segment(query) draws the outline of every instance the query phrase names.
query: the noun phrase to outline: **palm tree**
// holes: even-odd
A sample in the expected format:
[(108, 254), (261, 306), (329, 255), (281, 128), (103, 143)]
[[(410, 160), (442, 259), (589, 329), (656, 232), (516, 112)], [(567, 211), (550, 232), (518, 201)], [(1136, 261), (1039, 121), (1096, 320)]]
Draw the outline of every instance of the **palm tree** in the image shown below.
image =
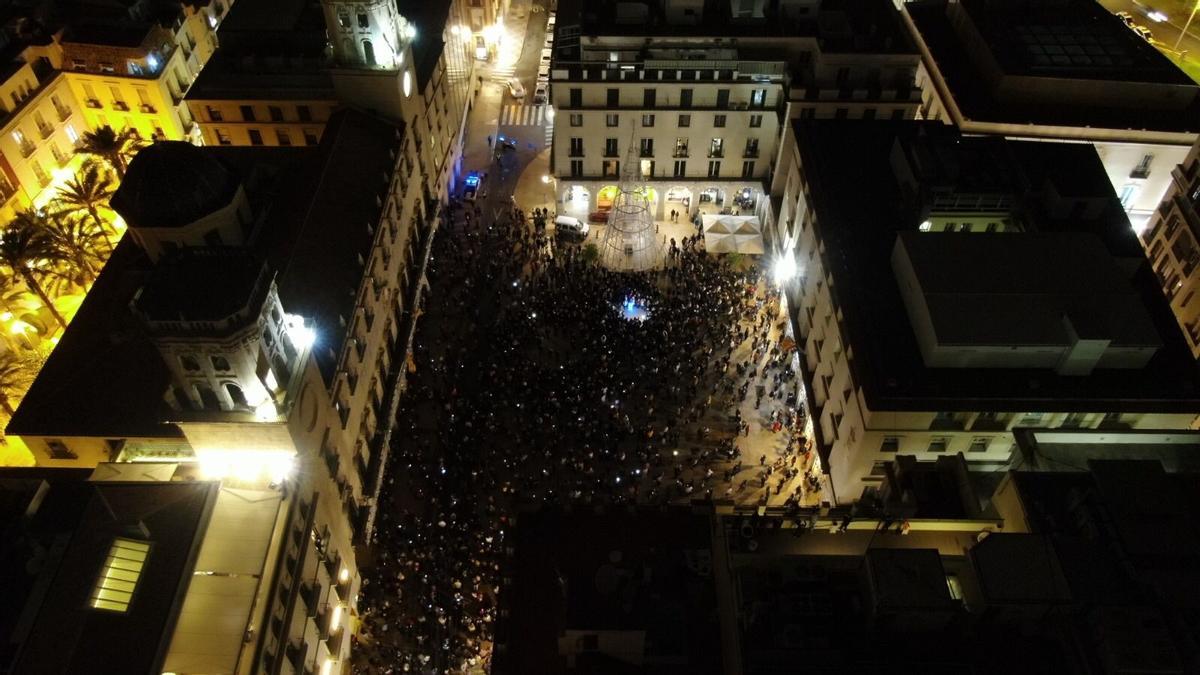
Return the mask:
[(133, 129), (128, 127), (117, 133), (111, 126), (105, 125), (93, 131), (85, 132), (81, 138), (75, 153), (94, 156), (106, 162), (115, 172), (119, 178), (123, 178), (129, 161), (141, 146), (142, 142)]
[(101, 226), (85, 217), (56, 213), (57, 217), (45, 218), (44, 225), (57, 254), (59, 263), (54, 271), (76, 286), (82, 288), (95, 279), (103, 265), (104, 260), (99, 253), (104, 250), (106, 239), (105, 232)]
[(106, 243), (110, 252), (114, 247), (110, 234), (111, 224), (104, 221), (100, 216), (99, 209), (108, 205), (110, 199), (116, 187), (115, 183), (100, 163), (95, 161), (87, 161), (75, 176), (58, 188), (57, 204), (66, 208), (85, 211), (102, 231)]
[(41, 282), (42, 278), (53, 273), (52, 267), (63, 258), (50, 233), (45, 214), (34, 211), (22, 211), (0, 231), (0, 266), (6, 267), (15, 275), (20, 276), (28, 288), (35, 293), (62, 328), (66, 328), (66, 321), (48, 296)]
[(0, 354), (0, 407), (10, 418), (16, 412), (11, 400), (21, 396), (30, 382), (30, 373), (24, 360), (15, 352), (10, 350)]

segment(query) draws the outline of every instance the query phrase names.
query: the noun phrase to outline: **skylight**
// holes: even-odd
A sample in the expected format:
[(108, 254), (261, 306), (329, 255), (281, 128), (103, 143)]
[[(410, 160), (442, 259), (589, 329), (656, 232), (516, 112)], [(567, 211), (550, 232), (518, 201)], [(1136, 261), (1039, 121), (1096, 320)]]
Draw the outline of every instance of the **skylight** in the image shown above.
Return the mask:
[(127, 539), (117, 538), (113, 542), (92, 594), (90, 603), (93, 608), (122, 612), (126, 612), (141, 573), (149, 548), (149, 543)]

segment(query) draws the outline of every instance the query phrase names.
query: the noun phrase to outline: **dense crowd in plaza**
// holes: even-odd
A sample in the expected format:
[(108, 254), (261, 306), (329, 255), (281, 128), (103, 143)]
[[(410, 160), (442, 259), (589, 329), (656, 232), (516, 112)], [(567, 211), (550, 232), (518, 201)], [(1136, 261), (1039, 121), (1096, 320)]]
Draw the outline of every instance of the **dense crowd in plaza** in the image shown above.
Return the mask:
[[(551, 240), (540, 217), (514, 208), (493, 223), (474, 206), (451, 204), (439, 232), (430, 269), (431, 295), (415, 348), (415, 365), (401, 409), (374, 537), (375, 560), (361, 597), (357, 672), (455, 673), (486, 670), (501, 586), (504, 541), (518, 507), (545, 504), (661, 503), (705, 499), (794, 505), (818, 484), (797, 413), (792, 353), (776, 340), (783, 325), (777, 296), (757, 271), (741, 272), (702, 251), (699, 236), (672, 243), (662, 270), (618, 274), (585, 259), (580, 247)], [(752, 424), (777, 433), (779, 450), (754, 462), (742, 450)], [(743, 416), (751, 401), (756, 414)]]

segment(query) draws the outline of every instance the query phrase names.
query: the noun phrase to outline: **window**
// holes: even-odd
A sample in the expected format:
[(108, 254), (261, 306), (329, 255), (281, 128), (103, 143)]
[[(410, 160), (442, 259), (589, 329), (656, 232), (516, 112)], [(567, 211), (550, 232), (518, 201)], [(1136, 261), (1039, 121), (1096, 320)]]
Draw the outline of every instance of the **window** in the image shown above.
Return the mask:
[(765, 89), (756, 89), (752, 91), (751, 98), (751, 105), (755, 107), (761, 107), (765, 105), (766, 91)]
[(359, 29), (368, 29), (370, 25), (369, 17), (367, 13), (359, 12), (357, 15), (357, 21)]
[(744, 157), (753, 158), (758, 157), (759, 151), (759, 142), (757, 138), (746, 139), (746, 143), (744, 151)]
[(351, 23), (350, 18), (348, 11), (344, 10), (338, 10), (338, 18), (339, 24), (341, 28), (347, 29), (351, 27)]
[(575, 127), (581, 127), (583, 124), (583, 119), (582, 114), (571, 114), (569, 117), (570, 126)]
[(742, 165), (742, 178), (752, 178), (754, 174), (755, 166), (756, 162), (752, 161), (744, 161)]
[(680, 95), (680, 107), (685, 108), (692, 108), (693, 90), (689, 88), (686, 89), (682, 89)]
[(1150, 166), (1154, 159), (1154, 155), (1148, 153), (1143, 156), (1141, 160), (1132, 171), (1130, 175), (1131, 178), (1142, 179), (1147, 178), (1150, 173)]
[(949, 442), (949, 437), (936, 437), (931, 440), (928, 448), (928, 452), (933, 453), (941, 453), (946, 452)]
[(363, 39), (361, 42), (365, 61), (368, 66), (376, 66), (376, 61), (371, 41)]
[(677, 158), (685, 158), (689, 156), (689, 139), (686, 137), (677, 137), (674, 149), (673, 156)]
[(231, 139), (226, 130), (218, 128), (213, 130), (217, 138), (218, 144), (227, 146), (232, 144)]
[(639, 142), (639, 153), (641, 157), (653, 157), (654, 153), (653, 142), (653, 138), (642, 138)]
[(580, 137), (570, 138), (569, 151), (569, 156), (574, 157), (581, 157), (584, 155), (583, 144), (583, 139)]
[(569, 105), (572, 107), (582, 107), (582, 88), (571, 88), (569, 91)]
[(179, 358), (181, 365), (185, 371), (192, 372), (196, 372), (200, 370), (199, 362), (193, 355), (181, 355)]
[(59, 439), (47, 439), (47, 445), (51, 458), (56, 459), (77, 459), (77, 455), (72, 451)]
[(648, 88), (644, 89), (643, 102), (643, 107), (652, 108), (656, 106), (656, 89)]
[(285, 129), (276, 129), (276, 136), (278, 145), (283, 146), (291, 146), (292, 144), (291, 139), (288, 133)]
[(673, 169), (673, 177), (679, 178), (685, 176), (686, 172), (686, 164), (687, 164), (685, 160), (678, 160), (674, 162)]
[(614, 157), (618, 156), (618, 138), (606, 138), (605, 141), (604, 157)]
[(680, 114), (678, 117), (678, 127), (683, 128), (690, 127), (691, 115), (689, 114)]
[(710, 139), (709, 157), (717, 157), (715, 158), (723, 157), (723, 139), (718, 137)]
[(150, 546), (148, 542), (122, 538), (116, 538), (110, 548), (91, 595), (90, 604), (92, 608), (108, 610), (123, 613), (127, 611), (147, 557)]
[(219, 372), (227, 372), (231, 370), (230, 363), (226, 357), (217, 355), (212, 355), (210, 359), (213, 369)]
[(213, 106), (206, 106), (206, 112), (208, 117), (210, 121), (223, 121), (223, 117), (221, 111), (217, 108)]
[(619, 126), (619, 115), (615, 114), (606, 114), (605, 118), (607, 127), (615, 127)]
[(720, 173), (720, 169), (721, 161), (710, 161), (708, 164), (708, 177), (713, 178), (718, 177)]
[(297, 105), (297, 111), (298, 119), (301, 121), (311, 121), (312, 118), (311, 113), (311, 108), (307, 105)]
[(641, 120), (643, 127), (653, 127), (655, 123), (655, 114), (643, 114)]
[(253, 107), (249, 105), (243, 105), (239, 106), (243, 122), (244, 121), (251, 122), (256, 120), (256, 119)]
[(610, 107), (619, 107), (619, 89), (615, 88), (607, 88), (607, 105)]
[(78, 143), (79, 139), (78, 133), (71, 123), (64, 126), (64, 130), (67, 136), (72, 143)]
[(1037, 412), (1024, 413), (1017, 426), (1038, 426), (1042, 424), (1045, 413)]
[(580, 160), (572, 160), (570, 163), (570, 175), (573, 177), (581, 177), (583, 174), (583, 162)]
[(896, 453), (899, 449), (900, 438), (893, 436), (885, 436), (880, 447), (880, 452), (891, 453)]
[(317, 145), (319, 141), (317, 133), (315, 130), (305, 129), (303, 133), (306, 145), (313, 146)]
[(727, 115), (722, 114), (714, 115), (714, 127), (722, 128), (726, 126)]
[(245, 408), (249, 407), (248, 403), (243, 391), (237, 384), (231, 383), (225, 383), (225, 388), (226, 392), (230, 399), (232, 404), (236, 408)]
[(750, 116), (749, 123), (749, 127), (753, 128), (757, 128), (762, 127), (763, 115), (759, 114), (754, 114)]
[(262, 135), (260, 130), (256, 129), (249, 129), (248, 133), (251, 145), (263, 145), (263, 140)]
[(729, 108), (730, 89), (723, 88), (717, 90), (717, 94), (716, 107), (721, 108)]
[(974, 437), (968, 449), (968, 452), (976, 453), (977, 452), (986, 452), (988, 448), (991, 438), (989, 437)]
[(616, 160), (607, 160), (603, 162), (602, 169), (602, 175), (605, 177), (617, 177), (619, 174), (619, 162)]
[(281, 107), (271, 105), (273, 106), (268, 106), (268, 111), (271, 121), (280, 122), (284, 120), (283, 112)]
[(1133, 198), (1136, 193), (1138, 185), (1134, 184), (1126, 184), (1120, 189), (1119, 196), (1119, 200), (1123, 208), (1128, 209), (1131, 205)]

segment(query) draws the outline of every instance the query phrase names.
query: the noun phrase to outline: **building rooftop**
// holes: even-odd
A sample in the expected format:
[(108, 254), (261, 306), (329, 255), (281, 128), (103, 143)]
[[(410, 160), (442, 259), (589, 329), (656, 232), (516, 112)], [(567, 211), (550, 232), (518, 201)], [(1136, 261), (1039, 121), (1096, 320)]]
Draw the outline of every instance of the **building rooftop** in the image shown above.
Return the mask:
[(230, 204), (239, 186), (239, 178), (213, 154), (185, 141), (160, 141), (143, 148), (130, 163), (126, 174), (111, 200), (111, 205), (132, 227), (170, 228), (187, 225)]
[(1095, 234), (1074, 232), (980, 233), (966, 237), (959, 233), (900, 231), (896, 243), (912, 268), (939, 344), (962, 345), (1069, 345), (1068, 324), (1093, 339), (1107, 339), (1115, 346), (1157, 346), (1161, 342), (1139, 296), (1122, 269)]
[(115, 20), (107, 21), (97, 21), (74, 22), (66, 31), (62, 42), (89, 45), (129, 48), (137, 48), (142, 45), (151, 29), (148, 25)]
[[(1012, 211), (1027, 232), (1086, 232), (1099, 239), (1111, 255), (1138, 264), (1128, 276), (1163, 344), (1142, 369), (1097, 368), (1088, 375), (1060, 375), (1049, 369), (1019, 368), (926, 368), (889, 260), (898, 234), (915, 231), (928, 212), (927, 202), (910, 199), (889, 160), (897, 143), (935, 143), (963, 147), (996, 140), (961, 137), (952, 129), (936, 123), (815, 121), (794, 121), (794, 127), (816, 211), (824, 264), (842, 315), (842, 329), (854, 354), (851, 367), (871, 410), (890, 410), (1030, 412), (1045, 411), (1193, 412), (1200, 407), (1200, 382), (1188, 348), (1108, 182), (1102, 181), (1108, 197), (1097, 205), (1088, 199), (1089, 218), (1079, 216), (1067, 201), (1065, 218), (1054, 215), (1065, 205), (1034, 179), (1043, 172), (1072, 171), (1104, 175), (1093, 148), (1075, 144), (1004, 141), (1019, 175)], [(981, 232), (960, 237), (989, 236)]]
[(751, 3), (753, 9), (745, 11), (735, 6), (747, 3), (713, 1), (691, 3), (697, 19), (689, 21), (666, 1), (628, 2), (621, 0), (564, 0), (559, 3), (556, 31), (565, 26), (579, 25), (582, 36), (660, 36), (667, 40), (706, 37), (733, 38), (746, 37), (817, 38), (823, 52), (915, 53), (915, 49), (894, 5), (886, 0), (826, 0), (816, 3)]
[(498, 630), (498, 639), (507, 640), (506, 648), (496, 654), (495, 673), (645, 672), (630, 662), (600, 665), (581, 654), (575, 669), (569, 668), (558, 650), (563, 631), (597, 632), (610, 631), (644, 632), (645, 665), (654, 664), (655, 673), (720, 673), (720, 645), (715, 616), (715, 596), (710, 575), (712, 543), (708, 519), (685, 512), (631, 512), (621, 511), (603, 514), (585, 512), (563, 513), (539, 512), (519, 515), (512, 542), (515, 552), (512, 593), (506, 593), (509, 618)]
[[(209, 514), (217, 498), (218, 484), (210, 482), (180, 482), (98, 483), (79, 480), (78, 474), (47, 479), (43, 476), (23, 477), (20, 470), (0, 471), (0, 500), (24, 502), (23, 512), (13, 519), (12, 510), (6, 510), (4, 526), (13, 536), (4, 538), (1, 570), (7, 597), (0, 614), (5, 631), (3, 664), (19, 672), (151, 672), (160, 668), (179, 610), (179, 603), (187, 587)], [(150, 544), (124, 612), (91, 608), (91, 599), (115, 538)]]
[(229, 318), (253, 304), (252, 300), (265, 292), (265, 271), (262, 262), (238, 247), (183, 249), (161, 263), (153, 272), (135, 301), (135, 307), (151, 321), (219, 322)]
[(337, 100), (331, 75), (325, 68), (326, 57), (321, 53), (314, 55), (301, 55), (286, 57), (279, 55), (266, 56), (226, 54), (223, 45), (196, 78), (186, 95), (187, 100), (227, 100), (244, 101), (267, 100)]
[[(182, 437), (178, 428), (165, 422), (167, 411), (163, 396), (168, 387), (169, 374), (140, 317), (130, 311), (131, 300), (151, 276), (153, 265), (131, 237), (124, 237), (101, 272), (56, 348), (51, 353), (6, 429), (8, 434), (44, 436), (141, 437)], [(225, 166), (237, 172), (257, 217), (273, 201), (283, 179), (297, 170), (301, 160), (316, 153), (309, 148), (219, 148), (204, 148), (201, 152), (219, 157)]]
[(288, 192), (281, 194), (267, 221), (271, 247), (268, 257), (275, 270), (280, 299), (287, 311), (315, 322), (317, 341), (312, 350), (326, 383), (331, 383), (355, 309), (359, 285), (365, 273), (364, 261), (369, 260), (377, 227), (395, 169), (404, 128), (354, 110), (341, 110), (330, 117), (315, 156), (303, 172), (289, 182)]
[(980, 122), (1200, 133), (1200, 88), (1163, 55), (1099, 4), (1086, 0), (964, 0), (952, 4), (944, 0), (918, 0), (903, 6), (950, 88), (954, 101), (966, 119)]

